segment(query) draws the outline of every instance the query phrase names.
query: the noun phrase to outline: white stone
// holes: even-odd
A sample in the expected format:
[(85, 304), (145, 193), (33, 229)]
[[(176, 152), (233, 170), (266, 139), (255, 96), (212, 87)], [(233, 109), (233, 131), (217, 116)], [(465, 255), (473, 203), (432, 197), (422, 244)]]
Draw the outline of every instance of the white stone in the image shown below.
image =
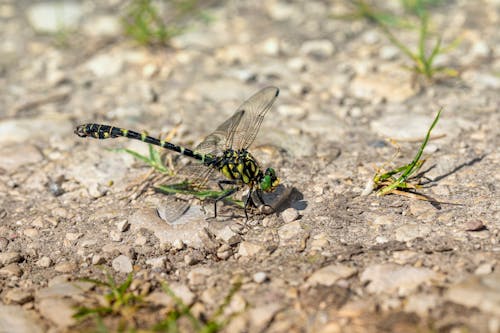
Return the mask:
[(318, 284), (327, 286), (331, 286), (335, 284), (338, 280), (350, 278), (352, 276), (357, 273), (357, 269), (345, 265), (337, 264), (326, 266), (316, 271), (308, 278), (306, 282), (306, 286), (314, 286)]
[(292, 239), (298, 236), (303, 230), (301, 226), (299, 221), (295, 221), (286, 224), (282, 226), (278, 229), (278, 234), (281, 240), (287, 240)]
[(266, 281), (268, 278), (266, 273), (261, 271), (262, 272), (258, 272), (253, 275), (253, 279), (256, 283), (260, 284)]
[(256, 255), (258, 253), (264, 249), (261, 245), (253, 243), (246, 241), (244, 241), (240, 243), (239, 247), (238, 254), (243, 257), (248, 257)]
[(128, 257), (124, 255), (120, 255), (112, 261), (112, 267), (117, 271), (123, 273), (128, 273), (132, 272), (133, 268), (131, 259)]
[(430, 269), (426, 268), (419, 268), (407, 265), (403, 266), (392, 264), (376, 264), (367, 267), (362, 273), (360, 277), (361, 282), (369, 282), (367, 289), (370, 293), (392, 293), (396, 292), (401, 296), (407, 295), (412, 291), (422, 284), (430, 282), (438, 277), (437, 273)]
[(62, 32), (73, 29), (76, 29), (83, 14), (83, 3), (78, 1), (65, 1), (61, 2), (57, 1), (49, 1), (35, 4), (30, 7), (27, 12), (27, 16), (30, 23), (34, 29), (40, 32), (53, 33)]

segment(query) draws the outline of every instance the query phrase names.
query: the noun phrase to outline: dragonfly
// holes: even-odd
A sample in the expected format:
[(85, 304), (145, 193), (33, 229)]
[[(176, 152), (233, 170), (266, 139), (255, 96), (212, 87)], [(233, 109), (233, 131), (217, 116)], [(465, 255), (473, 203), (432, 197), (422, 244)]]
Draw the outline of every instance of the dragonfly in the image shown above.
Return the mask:
[(232, 195), (243, 188), (249, 188), (244, 204), (245, 219), (249, 220), (247, 210), (251, 203), (255, 207), (252, 197), (253, 192), (263, 204), (261, 192), (273, 192), (280, 182), (275, 170), (270, 167), (263, 169), (252, 154), (248, 150), (255, 139), (266, 114), (271, 108), (279, 93), (279, 88), (271, 86), (262, 89), (241, 104), (229, 119), (221, 124), (199, 144), (193, 149), (178, 145), (134, 131), (109, 125), (90, 123), (77, 126), (74, 133), (80, 137), (88, 137), (98, 139), (104, 139), (122, 137), (138, 140), (176, 152), (199, 161), (186, 175), (189, 179), (190, 188), (197, 189), (203, 189), (209, 179), (217, 172), (222, 176), (217, 181), (218, 187), (223, 191), (214, 201), (214, 217), (217, 218), (217, 203)]

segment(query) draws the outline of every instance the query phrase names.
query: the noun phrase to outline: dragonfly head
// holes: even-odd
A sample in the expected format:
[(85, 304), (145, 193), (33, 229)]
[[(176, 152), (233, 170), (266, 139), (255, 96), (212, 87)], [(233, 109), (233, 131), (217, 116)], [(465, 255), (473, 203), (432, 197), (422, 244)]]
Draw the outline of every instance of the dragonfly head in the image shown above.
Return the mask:
[(271, 168), (267, 168), (265, 171), (263, 176), (260, 182), (260, 189), (265, 192), (269, 192), (274, 190), (278, 185), (280, 180), (279, 179), (276, 175), (275, 169)]

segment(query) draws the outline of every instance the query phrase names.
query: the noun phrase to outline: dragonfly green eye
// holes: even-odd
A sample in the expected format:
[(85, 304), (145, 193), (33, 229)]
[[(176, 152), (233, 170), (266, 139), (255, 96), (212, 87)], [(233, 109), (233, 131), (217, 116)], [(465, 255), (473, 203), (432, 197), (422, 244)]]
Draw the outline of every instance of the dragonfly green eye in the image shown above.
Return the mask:
[(261, 190), (265, 191), (266, 192), (272, 191), (279, 183), (279, 178), (276, 177), (275, 169), (271, 168), (267, 168), (265, 171), (264, 176), (261, 181), (260, 184)]

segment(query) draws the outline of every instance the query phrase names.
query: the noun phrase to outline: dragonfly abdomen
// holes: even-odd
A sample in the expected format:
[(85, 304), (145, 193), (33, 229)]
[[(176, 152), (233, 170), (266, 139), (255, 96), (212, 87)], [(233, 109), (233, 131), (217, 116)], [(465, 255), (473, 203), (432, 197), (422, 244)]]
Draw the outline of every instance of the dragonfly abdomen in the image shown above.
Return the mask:
[(210, 155), (202, 154), (187, 148), (162, 140), (149, 136), (144, 133), (139, 133), (134, 131), (108, 125), (105, 125), (92, 123), (78, 126), (74, 133), (81, 137), (90, 137), (98, 139), (104, 139), (120, 137), (124, 137), (138, 140), (177, 152), (200, 161), (208, 165), (213, 159)]

